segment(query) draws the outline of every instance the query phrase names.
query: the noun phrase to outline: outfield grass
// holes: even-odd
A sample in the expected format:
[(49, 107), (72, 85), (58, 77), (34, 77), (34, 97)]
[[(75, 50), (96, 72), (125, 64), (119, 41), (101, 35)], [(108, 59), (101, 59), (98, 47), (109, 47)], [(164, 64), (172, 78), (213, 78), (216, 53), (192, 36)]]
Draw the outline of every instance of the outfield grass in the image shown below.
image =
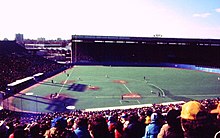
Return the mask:
[[(191, 70), (172, 68), (148, 67), (120, 67), (98, 66), (76, 66), (71, 69), (67, 70), (66, 73), (61, 73), (43, 82), (38, 86), (25, 91), (25, 93), (33, 93), (33, 96), (22, 95), (22, 98), (14, 98), (13, 103), (19, 109), (37, 112), (65, 111), (67, 106), (72, 105), (76, 107), (76, 109), (83, 109), (105, 107), (136, 105), (180, 101), (185, 101), (195, 99), (195, 100), (219, 97), (220, 95), (220, 81), (218, 80), (219, 74), (216, 74)], [(127, 98), (121, 99), (121, 95), (128, 94), (134, 94), (136, 93), (142, 96), (139, 98)], [(51, 93), (59, 93), (60, 97), (58, 99), (50, 100), (48, 98)], [(113, 82), (116, 80), (122, 80), (128, 82), (124, 84)], [(158, 97), (158, 92), (166, 94), (164, 97)], [(89, 86), (94, 86), (97, 90), (88, 90)], [(69, 89), (72, 84), (76, 84), (70, 89)], [(145, 75), (146, 80), (143, 79)], [(54, 83), (51, 82), (53, 79)]]

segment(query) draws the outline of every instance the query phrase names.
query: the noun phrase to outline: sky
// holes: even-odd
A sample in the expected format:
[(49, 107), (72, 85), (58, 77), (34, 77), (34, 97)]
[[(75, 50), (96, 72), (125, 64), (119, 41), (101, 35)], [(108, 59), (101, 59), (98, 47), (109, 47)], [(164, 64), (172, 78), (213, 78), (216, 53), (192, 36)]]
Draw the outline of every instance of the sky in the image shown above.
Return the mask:
[(15, 34), (23, 34), (25, 39), (36, 39), (42, 37), (48, 39), (46, 40), (59, 38), (64, 39), (71, 39), (71, 35), (93, 35), (118, 36), (152, 37), (157, 34), (159, 34), (166, 38), (203, 38), (220, 39), (220, 0), (0, 0), (0, 41), (7, 37), (10, 41), (15, 39)]

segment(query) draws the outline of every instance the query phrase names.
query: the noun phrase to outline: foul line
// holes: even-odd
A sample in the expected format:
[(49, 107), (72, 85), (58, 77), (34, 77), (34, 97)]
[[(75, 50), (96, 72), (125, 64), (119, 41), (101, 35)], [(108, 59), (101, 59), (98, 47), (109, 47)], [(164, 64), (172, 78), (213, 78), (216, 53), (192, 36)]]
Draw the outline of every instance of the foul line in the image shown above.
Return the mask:
[[(124, 86), (129, 92), (130, 93), (132, 94), (132, 91), (124, 84), (123, 83)], [(140, 105), (140, 101), (139, 100), (135, 100), (139, 103)], [(121, 99), (120, 102), (122, 105)]]
[(120, 104), (122, 104), (122, 100), (120, 100)]
[(64, 82), (58, 93), (58, 97), (63, 88), (66, 83), (70, 77), (73, 71), (73, 70), (72, 68), (71, 72)]
[(131, 90), (124, 84), (123, 84), (126, 89), (132, 94)]

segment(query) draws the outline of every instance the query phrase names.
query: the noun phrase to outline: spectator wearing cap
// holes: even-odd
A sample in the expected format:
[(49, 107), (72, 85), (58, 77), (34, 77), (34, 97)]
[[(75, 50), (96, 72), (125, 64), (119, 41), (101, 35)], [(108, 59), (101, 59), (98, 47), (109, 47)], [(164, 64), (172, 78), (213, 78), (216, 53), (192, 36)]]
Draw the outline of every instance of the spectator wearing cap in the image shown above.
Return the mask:
[(127, 113), (122, 113), (121, 118), (120, 119), (123, 124), (127, 121), (128, 115)]
[(218, 103), (216, 109), (211, 110), (210, 113), (212, 114), (216, 114), (217, 116), (216, 117), (219, 121), (220, 119), (220, 103)]
[(53, 119), (51, 124), (51, 128), (45, 132), (44, 136), (46, 137), (44, 138), (54, 138), (67, 137), (71, 135), (71, 134), (67, 129), (66, 131), (67, 122), (65, 118), (61, 117), (56, 117), (58, 118)]
[(216, 108), (210, 111), (210, 113), (216, 115), (215, 118), (215, 123), (218, 129), (218, 133), (217, 131), (214, 137), (215, 138), (220, 138), (220, 103), (218, 103)]
[(216, 133), (216, 127), (214, 126), (211, 118), (207, 111), (205, 111), (205, 109), (199, 102), (195, 101), (190, 101), (184, 104), (183, 104), (181, 112), (181, 126), (183, 130), (184, 134), (184, 138), (213, 138), (215, 133)]
[(183, 132), (181, 128), (180, 120), (179, 115), (180, 117), (180, 112), (179, 110), (175, 110), (173, 109), (171, 110), (167, 113), (166, 120), (167, 123), (163, 125), (157, 138), (183, 138)]
[(145, 134), (143, 138), (157, 138), (158, 133), (159, 133), (162, 126), (160, 122), (160, 114), (158, 113), (152, 113), (151, 116), (151, 122), (150, 124), (146, 126), (145, 130)]
[(151, 114), (154, 113), (150, 110), (147, 110), (146, 116), (147, 115), (145, 119), (145, 124), (147, 125), (151, 123)]

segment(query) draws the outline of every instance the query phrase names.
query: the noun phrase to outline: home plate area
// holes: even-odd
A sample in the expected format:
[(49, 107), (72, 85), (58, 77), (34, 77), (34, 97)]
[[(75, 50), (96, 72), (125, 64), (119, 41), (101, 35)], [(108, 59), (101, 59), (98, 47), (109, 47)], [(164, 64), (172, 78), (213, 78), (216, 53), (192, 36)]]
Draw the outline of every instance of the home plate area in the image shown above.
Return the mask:
[(141, 95), (137, 93), (126, 93), (128, 94), (123, 94), (122, 97), (122, 99), (140, 99), (141, 97)]
[(137, 100), (141, 98), (141, 95), (136, 93), (129, 93), (121, 95), (121, 98), (120, 103), (123, 104), (124, 103), (125, 104), (129, 103), (130, 104), (140, 104), (140, 102), (141, 101)]

